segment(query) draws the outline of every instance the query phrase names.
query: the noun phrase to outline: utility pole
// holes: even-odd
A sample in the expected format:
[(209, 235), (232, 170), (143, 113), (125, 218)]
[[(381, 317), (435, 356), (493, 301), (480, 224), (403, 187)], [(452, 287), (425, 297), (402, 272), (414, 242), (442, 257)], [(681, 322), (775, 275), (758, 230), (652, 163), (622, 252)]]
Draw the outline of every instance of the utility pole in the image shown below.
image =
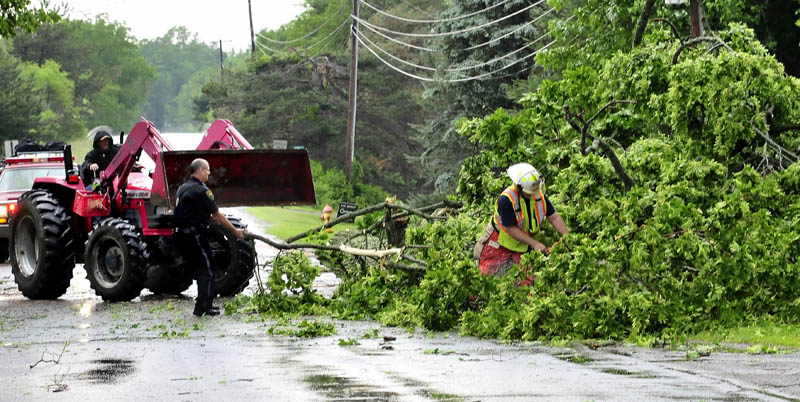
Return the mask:
[(359, 7), (359, 0), (353, 0), (353, 14), (354, 18), (351, 27), (351, 55), (350, 62), (349, 95), (348, 118), (347, 124), (345, 172), (348, 182), (351, 177), (352, 164), (354, 159), (354, 147), (355, 123), (357, 100), (357, 86), (358, 42), (356, 36), (356, 31), (358, 27)]
[(225, 84), (224, 83), (224, 72), (223, 57), (222, 40), (219, 40), (220, 63), (221, 79), (221, 83)]
[(248, 0), (249, 17), (251, 36), (251, 57), (255, 57), (255, 50), (254, 33), (252, 15), (251, 0)]

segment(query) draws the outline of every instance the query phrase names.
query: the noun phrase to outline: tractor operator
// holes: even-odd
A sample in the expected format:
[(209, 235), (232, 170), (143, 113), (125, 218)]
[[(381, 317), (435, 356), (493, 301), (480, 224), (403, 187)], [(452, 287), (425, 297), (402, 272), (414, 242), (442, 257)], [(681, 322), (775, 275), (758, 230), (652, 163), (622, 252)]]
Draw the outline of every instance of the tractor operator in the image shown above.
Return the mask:
[(205, 184), (208, 180), (210, 173), (210, 166), (206, 160), (198, 158), (192, 161), (189, 167), (190, 178), (177, 190), (176, 206), (174, 210), (175, 228), (174, 236), (177, 245), (187, 263), (194, 268), (197, 282), (198, 294), (193, 312), (194, 316), (213, 315), (218, 315), (221, 311), (213, 305), (213, 300), (216, 295), (214, 288), (214, 277), (211, 265), (211, 251), (206, 236), (206, 230), (210, 217), (215, 220), (238, 238), (244, 238), (244, 230), (235, 228), (225, 216), (220, 213), (211, 191)]
[[(544, 179), (534, 167), (527, 163), (520, 163), (508, 167), (507, 172), (513, 183), (511, 187), (506, 188), (497, 200), (494, 215), (474, 250), (474, 256), (479, 259), (479, 270), (486, 275), (504, 276), (515, 264), (519, 264), (521, 255), (533, 249), (548, 255), (550, 249), (532, 237), (539, 232), (545, 216), (562, 236), (568, 232), (564, 222), (544, 192)], [(532, 285), (533, 275), (529, 275), (520, 285)]]
[(82, 179), (87, 188), (91, 188), (95, 178), (99, 178), (99, 171), (105, 170), (111, 162), (119, 148), (118, 146), (114, 146), (112, 137), (107, 131), (101, 130), (95, 134), (93, 142), (93, 149), (88, 152), (85, 157), (82, 172)]

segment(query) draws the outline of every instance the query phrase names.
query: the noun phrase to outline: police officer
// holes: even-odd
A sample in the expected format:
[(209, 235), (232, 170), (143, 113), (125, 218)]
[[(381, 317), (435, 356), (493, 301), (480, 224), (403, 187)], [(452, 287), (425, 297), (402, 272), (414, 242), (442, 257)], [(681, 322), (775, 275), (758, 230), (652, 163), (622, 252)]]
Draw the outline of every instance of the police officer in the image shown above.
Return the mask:
[(190, 178), (178, 189), (174, 215), (176, 227), (175, 232), (175, 240), (185, 259), (195, 270), (195, 276), (197, 280), (198, 294), (193, 312), (195, 316), (211, 315), (218, 315), (221, 311), (212, 304), (215, 296), (213, 273), (211, 266), (211, 254), (210, 247), (206, 239), (206, 229), (210, 217), (226, 228), (238, 238), (244, 238), (244, 230), (235, 228), (226, 217), (219, 212), (212, 193), (205, 184), (210, 176), (210, 166), (206, 160), (198, 158), (192, 161), (189, 167)]

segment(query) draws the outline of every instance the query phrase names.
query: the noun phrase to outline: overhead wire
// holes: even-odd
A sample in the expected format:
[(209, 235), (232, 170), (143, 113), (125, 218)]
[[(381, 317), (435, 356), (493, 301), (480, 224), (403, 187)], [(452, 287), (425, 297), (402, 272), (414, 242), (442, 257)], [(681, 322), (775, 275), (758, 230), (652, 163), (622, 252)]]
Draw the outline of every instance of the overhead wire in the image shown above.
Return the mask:
[(379, 9), (364, 0), (360, 0), (360, 3), (382, 15), (401, 21), (415, 23), (437, 23), (454, 21), (471, 17), (485, 12), (511, 1), (512, 0), (505, 0), (478, 11), (467, 14), (454, 17), (431, 20), (419, 20), (402, 17), (391, 14)]
[(462, 50), (472, 50), (483, 47), (496, 42), (517, 32), (535, 23), (555, 10), (552, 7), (551, 9), (530, 21), (524, 24), (509, 32), (498, 37), (482, 43), (477, 45), (471, 46)]
[(438, 50), (434, 49), (415, 45), (405, 42), (398, 40), (383, 33), (376, 29), (369, 26), (370, 25), (363, 24), (366, 28), (375, 33), (391, 41), (407, 47), (429, 52), (441, 52)]
[(431, 13), (420, 8), (412, 4), (405, 0), (401, 0), (401, 2), (418, 11), (422, 13), (430, 16), (432, 15)]
[[(538, 21), (545, 16), (548, 15), (554, 11), (552, 8), (541, 15), (517, 28), (512, 31), (490, 40), (464, 49), (465, 51), (477, 49), (499, 41), (509, 36), (514, 34)], [(370, 31), (386, 39), (402, 46), (428, 52), (441, 52), (441, 50), (417, 45), (402, 41), (385, 34), (376, 28), (371, 24), (362, 24)]]
[(362, 35), (360, 31), (356, 29), (356, 34), (363, 37), (367, 41), (383, 53), (396, 60), (407, 65), (417, 68), (432, 71), (438, 71), (455, 72), (469, 70), (482, 67), (499, 61), (512, 56), (530, 47), (549, 35), (549, 32), (541, 36), (517, 49), (503, 55), (482, 63), (478, 64), (455, 68), (439, 69), (415, 64), (399, 58), (391, 54), (373, 42), (367, 37)]
[[(300, 52), (309, 50), (315, 47), (328, 40), (344, 27), (349, 20), (350, 19), (345, 19), (340, 25), (323, 38), (318, 41), (307, 46), (303, 47), (299, 49), (295, 49), (296, 52)], [(273, 49), (263, 44), (260, 44), (258, 40), (254, 43), (261, 46), (274, 53), (281, 53), (285, 54), (290, 52), (284, 50), (279, 50)], [(258, 38), (262, 38), (260, 34)]]
[(395, 31), (390, 29), (372, 24), (352, 14), (351, 18), (358, 22), (382, 31), (396, 35), (414, 37), (437, 37), (453, 35), (469, 32), (495, 24), (510, 18), (528, 10), (546, 1), (544, 0), (540, 0), (532, 4), (502, 17), (483, 24), (458, 30), (440, 33), (412, 33)]
[(273, 43), (286, 45), (287, 44), (296, 43), (301, 41), (311, 36), (312, 36), (324, 27), (328, 25), (329, 22), (333, 21), (335, 17), (339, 15), (344, 8), (345, 2), (342, 2), (338, 10), (329, 17), (321, 24), (318, 27), (302, 37), (285, 41), (273, 39), (267, 36), (260, 32), (258, 35), (261, 38)]
[(389, 67), (398, 72), (409, 77), (428, 82), (438, 82), (451, 83), (471, 81), (484, 78), (509, 68), (517, 64), (534, 56), (540, 52), (546, 49), (556, 42), (556, 39), (550, 42), (541, 48), (500, 68), (480, 75), (465, 77), (454, 79), (440, 79), (425, 77), (407, 72), (397, 67), (380, 57), (373, 49), (366, 45), (360, 36), (356, 34), (355, 36), (359, 43), (380, 61)]

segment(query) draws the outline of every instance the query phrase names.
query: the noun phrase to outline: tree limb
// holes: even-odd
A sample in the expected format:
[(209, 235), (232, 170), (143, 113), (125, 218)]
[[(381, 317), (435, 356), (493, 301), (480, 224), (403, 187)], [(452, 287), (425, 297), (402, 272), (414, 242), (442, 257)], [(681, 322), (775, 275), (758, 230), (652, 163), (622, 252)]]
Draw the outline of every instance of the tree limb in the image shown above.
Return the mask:
[(609, 159), (613, 166), (615, 171), (622, 180), (625, 186), (625, 194), (635, 185), (635, 181), (629, 176), (622, 166), (621, 163), (613, 150), (608, 143), (597, 137), (591, 136), (597, 142), (599, 146), (604, 152)]
[(649, 17), (654, 7), (655, 0), (646, 0), (644, 7), (638, 21), (636, 30), (634, 34), (633, 47), (638, 46), (641, 42)]
[(602, 112), (606, 109), (614, 105), (622, 103), (631, 104), (636, 104), (636, 101), (626, 100), (613, 100), (608, 102), (603, 106), (588, 120), (583, 125), (587, 128), (599, 115)]
[(325, 224), (305, 232), (293, 236), (286, 240), (288, 244), (308, 236), (310, 233), (314, 233), (324, 229), (332, 227), (339, 223), (355, 218), (355, 217), (367, 214), (383, 208), (396, 209), (404, 210), (408, 212), (422, 217), (429, 220), (435, 220), (446, 219), (445, 217), (433, 216), (425, 213), (417, 209), (387, 202), (384, 202), (367, 207), (341, 216)]
[[(608, 102), (603, 106), (588, 120), (584, 120), (580, 114), (571, 113), (567, 104), (563, 108), (566, 118), (570, 126), (581, 134), (581, 151), (585, 156), (601, 147), (609, 159), (614, 167), (615, 171), (622, 180), (625, 186), (625, 194), (635, 185), (634, 180), (629, 176), (622, 166), (616, 154), (608, 143), (597, 137), (589, 133), (589, 126), (602, 112), (613, 105), (620, 103), (624, 103), (635, 104), (635, 101), (625, 100), (613, 100)], [(593, 143), (592, 147), (586, 147), (586, 138), (592, 139)], [(580, 126), (576, 120), (580, 120)]]
[(794, 163), (798, 161), (798, 155), (788, 150), (780, 145), (771, 138), (769, 134), (761, 130), (755, 125), (751, 118), (751, 125), (754, 131), (766, 140), (769, 145), (777, 152), (782, 155), (784, 154)]
[(426, 272), (426, 263), (422, 261), (402, 253), (402, 248), (397, 248), (382, 250), (361, 249), (348, 246), (343, 244), (337, 247), (333, 246), (310, 244), (289, 244), (276, 242), (265, 237), (248, 232), (245, 232), (245, 237), (255, 239), (261, 241), (281, 250), (290, 249), (317, 249), (333, 251), (338, 251), (353, 255), (373, 258), (379, 260), (393, 254), (397, 255), (404, 259), (414, 262), (421, 266), (413, 266), (385, 261), (382, 262), (383, 265), (393, 269), (402, 270), (412, 272)]
[(679, 31), (676, 25), (669, 20), (662, 18), (656, 18), (651, 20), (654, 22), (662, 22), (666, 23), (670, 26), (672, 31), (675, 36), (675, 38), (680, 40), (682, 41)]
[(723, 42), (720, 38), (703, 36), (691, 39), (682, 43), (680, 47), (676, 51), (673, 57), (673, 64), (677, 64), (680, 53), (687, 48), (692, 46), (698, 43), (705, 42), (711, 42), (721, 44), (729, 50), (734, 51), (728, 45)]

